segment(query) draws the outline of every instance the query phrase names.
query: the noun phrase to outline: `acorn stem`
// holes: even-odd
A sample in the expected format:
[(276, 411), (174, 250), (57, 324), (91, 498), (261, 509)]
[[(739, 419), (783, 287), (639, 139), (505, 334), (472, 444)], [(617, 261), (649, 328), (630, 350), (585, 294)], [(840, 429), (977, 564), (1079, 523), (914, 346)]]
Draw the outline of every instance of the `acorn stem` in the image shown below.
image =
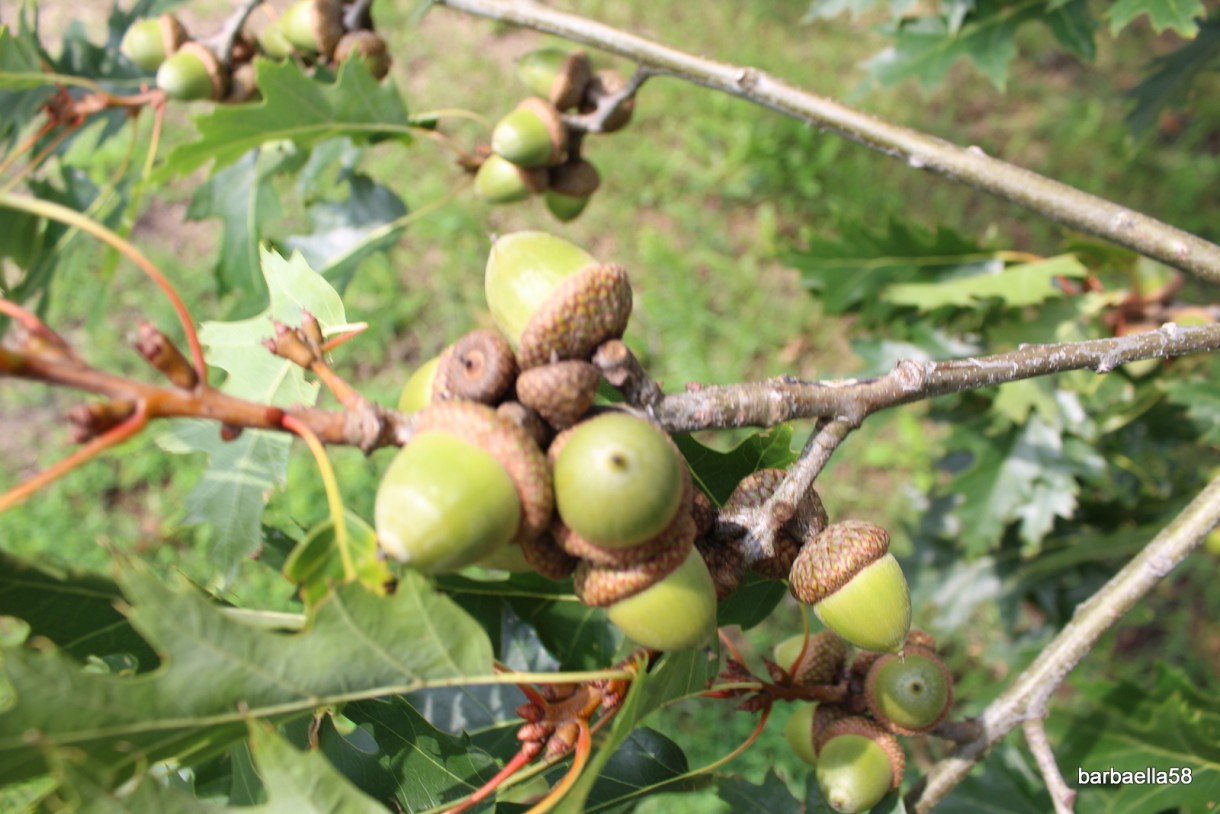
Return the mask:
[(266, 0), (245, 0), (242, 4), (227, 18), (219, 31), (213, 36), (208, 38), (204, 42), (216, 56), (221, 65), (227, 68), (231, 65), (233, 48), (238, 36), (250, 14)]

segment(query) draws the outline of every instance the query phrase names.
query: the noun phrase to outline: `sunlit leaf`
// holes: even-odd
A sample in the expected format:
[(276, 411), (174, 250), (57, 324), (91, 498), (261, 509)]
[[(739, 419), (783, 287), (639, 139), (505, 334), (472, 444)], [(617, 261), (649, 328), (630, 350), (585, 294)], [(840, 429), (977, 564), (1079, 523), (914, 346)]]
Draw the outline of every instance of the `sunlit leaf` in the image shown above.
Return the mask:
[(1057, 281), (1061, 278), (1082, 278), (1089, 272), (1073, 255), (1063, 255), (1045, 260), (996, 269), (994, 273), (983, 273), (951, 280), (928, 283), (910, 283), (891, 285), (883, 293), (883, 298), (892, 303), (927, 311), (949, 306), (970, 307), (993, 299), (1008, 307), (1020, 307), (1039, 304), (1047, 299), (1061, 297), (1065, 293)]
[(1116, 0), (1109, 6), (1107, 14), (1112, 33), (1117, 33), (1136, 19), (1146, 14), (1154, 30), (1159, 33), (1167, 29), (1172, 29), (1184, 38), (1192, 38), (1197, 32), (1196, 18), (1206, 17), (1206, 10), (1202, 0)]
[[(342, 553), (339, 547), (334, 521), (329, 517), (312, 528), (283, 565), (284, 576), (299, 587), (299, 594), (306, 605), (312, 605), (324, 597), (334, 584), (345, 581), (346, 577)], [(375, 530), (366, 522), (350, 512), (345, 512), (348, 553), (357, 581), (370, 591), (376, 593), (385, 592), (385, 586), (391, 582), (391, 574), (380, 553)]]

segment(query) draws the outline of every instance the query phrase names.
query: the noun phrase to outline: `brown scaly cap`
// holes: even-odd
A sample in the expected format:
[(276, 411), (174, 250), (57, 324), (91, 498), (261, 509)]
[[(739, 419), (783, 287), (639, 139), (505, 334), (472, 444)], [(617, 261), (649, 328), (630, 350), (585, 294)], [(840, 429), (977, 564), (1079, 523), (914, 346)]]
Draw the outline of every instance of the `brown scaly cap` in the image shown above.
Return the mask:
[[(627, 77), (611, 69), (604, 69), (596, 72), (587, 85), (584, 98), (579, 108), (581, 113), (588, 113), (597, 109), (605, 100), (621, 91), (628, 83)], [(601, 132), (614, 132), (629, 124), (635, 105), (635, 97), (631, 96), (623, 101), (612, 115), (608, 117)]]
[(861, 716), (850, 716), (841, 718), (828, 724), (817, 733), (814, 743), (815, 752), (820, 754), (826, 743), (833, 738), (840, 735), (858, 735), (868, 738), (878, 744), (888, 755), (892, 772), (891, 790), (900, 788), (905, 768), (905, 754), (894, 735), (885, 730), (880, 724)]
[(165, 54), (167, 57), (173, 53), (188, 40), (189, 34), (175, 15), (166, 12), (158, 18), (158, 22)]
[(691, 512), (696, 524), (697, 537), (701, 538), (705, 537), (711, 533), (715, 525), (716, 519), (716, 510), (708, 496), (700, 488), (693, 491)]
[(799, 661), (794, 665), (780, 665), (789, 668), (795, 684), (804, 686), (835, 683), (846, 660), (847, 651), (845, 643), (832, 631), (824, 630), (811, 636)]
[(577, 50), (567, 54), (552, 84), (549, 94), (549, 100), (559, 111), (577, 107), (580, 103), (593, 73), (591, 62), (586, 51)]
[(819, 703), (815, 710), (811, 726), (812, 743), (814, 744), (815, 753), (820, 751), (820, 744), (821, 736), (832, 723), (852, 716), (851, 711), (845, 707), (837, 704)]
[(802, 549), (792, 566), (789, 578), (791, 593), (804, 604), (815, 604), (838, 591), (865, 567), (886, 555), (889, 547), (889, 535), (881, 526), (864, 521), (849, 520), (830, 525)]
[(336, 47), (344, 32), (343, 19), (343, 0), (313, 0), (314, 12), (312, 19), (314, 38), (320, 54), (328, 58), (334, 53)]
[(497, 403), (508, 393), (517, 375), (516, 359), (507, 341), (497, 330), (481, 329), (466, 334), (443, 351), (432, 385), (432, 401), (468, 400), (493, 405)]
[(932, 634), (917, 628), (912, 628), (908, 633), (905, 645), (906, 648), (920, 648), (932, 653), (936, 653), (936, 641)]
[(589, 197), (600, 187), (600, 176), (593, 163), (581, 158), (551, 168), (549, 175), (549, 188), (555, 192), (572, 197)]
[(594, 607), (605, 607), (639, 593), (659, 581), (678, 568), (685, 560), (691, 549), (689, 540), (685, 545), (671, 545), (654, 558), (632, 566), (621, 568), (598, 566), (582, 560), (577, 567), (574, 576), (574, 587), (576, 595), (584, 604)]
[(655, 537), (638, 545), (622, 548), (606, 548), (595, 545), (569, 529), (556, 514), (551, 527), (551, 533), (559, 547), (570, 555), (598, 566), (610, 568), (626, 568), (642, 564), (659, 556), (668, 549), (676, 546), (688, 551), (695, 538), (695, 528), (693, 519), (688, 512), (679, 510), (666, 528)]
[(540, 575), (553, 580), (560, 580), (571, 576), (580, 561), (562, 551), (548, 532), (537, 537), (520, 542), (523, 555), (526, 560)]
[(518, 398), (521, 403), (536, 410), (547, 422), (557, 429), (564, 429), (575, 424), (592, 406), (601, 377), (600, 370), (589, 362), (578, 360), (566, 360), (529, 369), (517, 378), (516, 385)]
[(509, 400), (497, 405), (496, 412), (506, 419), (520, 426), (531, 436), (541, 449), (545, 449), (554, 437), (554, 431), (536, 411), (518, 402)]
[[(772, 579), (788, 579), (792, 566), (806, 542), (812, 539), (826, 527), (828, 518), (819, 495), (811, 488), (802, 501), (796, 517), (784, 525), (774, 540), (774, 555), (753, 563), (753, 569), (761, 576)], [(778, 489), (787, 475), (786, 471), (776, 468), (767, 468), (753, 473), (742, 480), (734, 491), (725, 507), (728, 511), (762, 506)]]
[(588, 360), (601, 342), (621, 337), (627, 326), (632, 307), (632, 295), (626, 272), (623, 268), (615, 265), (592, 265), (564, 280), (531, 318), (523, 330), (518, 351), (519, 364), (523, 370), (560, 360), (571, 359)]
[(548, 529), (554, 509), (554, 499), (551, 472), (544, 455), (524, 429), (499, 415), (491, 407), (473, 402), (452, 401), (431, 404), (415, 414), (415, 432), (437, 430), (451, 433), (488, 451), (506, 470), (514, 482), (522, 507), (521, 525), (514, 540), (524, 547), (526, 541), (538, 537)]
[(716, 589), (717, 599), (721, 600), (736, 590), (747, 570), (741, 550), (736, 546), (709, 537), (697, 539), (696, 546), (708, 569)]

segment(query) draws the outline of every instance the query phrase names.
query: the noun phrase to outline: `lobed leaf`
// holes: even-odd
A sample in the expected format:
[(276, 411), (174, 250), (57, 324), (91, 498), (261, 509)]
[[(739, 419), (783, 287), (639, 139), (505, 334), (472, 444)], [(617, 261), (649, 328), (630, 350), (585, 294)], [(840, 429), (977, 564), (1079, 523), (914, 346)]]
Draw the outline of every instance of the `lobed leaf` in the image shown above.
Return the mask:
[(1116, 34), (1137, 18), (1147, 15), (1154, 30), (1159, 33), (1169, 28), (1185, 38), (1193, 38), (1198, 30), (1196, 19), (1206, 17), (1206, 10), (1202, 0), (1116, 0), (1110, 6), (1107, 13), (1112, 34)]

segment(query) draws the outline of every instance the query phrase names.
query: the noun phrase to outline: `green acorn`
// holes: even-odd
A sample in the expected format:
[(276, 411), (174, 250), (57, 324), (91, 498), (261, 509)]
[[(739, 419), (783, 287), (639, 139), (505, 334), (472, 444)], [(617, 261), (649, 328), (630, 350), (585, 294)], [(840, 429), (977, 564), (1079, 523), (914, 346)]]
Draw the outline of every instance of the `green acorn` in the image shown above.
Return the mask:
[(228, 87), (228, 73), (211, 50), (196, 42), (187, 42), (161, 64), (157, 71), (156, 84), (169, 98), (181, 101), (191, 101), (208, 99), (219, 100), (225, 97)]
[(374, 32), (366, 29), (346, 32), (335, 45), (334, 60), (339, 64), (354, 56), (363, 59), (371, 75), (378, 80), (383, 79), (389, 72), (392, 60), (388, 52), (385, 40)]
[(163, 14), (156, 18), (148, 18), (137, 20), (127, 30), (120, 44), (120, 51), (143, 71), (150, 72), (155, 70), (187, 40), (187, 32), (177, 18), (171, 14)]
[(629, 638), (647, 648), (663, 651), (687, 650), (708, 643), (716, 632), (716, 596), (711, 577), (701, 557), (691, 548), (679, 566), (659, 580), (638, 593), (615, 602), (607, 608), (607, 616)]
[(549, 185), (544, 197), (549, 211), (559, 220), (563, 222), (571, 221), (581, 214), (586, 207), (592, 195), (599, 188), (600, 178), (594, 165), (583, 159), (577, 159), (552, 168), (549, 175)]
[(812, 766), (817, 764), (817, 755), (813, 748), (813, 724), (815, 712), (818, 706), (817, 702), (797, 702), (785, 726), (785, 737), (792, 751), (802, 760)]
[(529, 168), (557, 165), (566, 158), (568, 146), (568, 132), (558, 111), (549, 102), (536, 98), (530, 98), (521, 102), (516, 109), (500, 120), (493, 130), (491, 141), (492, 150), (505, 159), (520, 166)]
[(857, 814), (873, 807), (888, 793), (900, 787), (905, 767), (905, 756), (895, 737), (870, 720), (853, 716), (833, 722), (822, 731), (817, 755), (816, 778), (823, 796), (831, 808), (840, 814)]
[(594, 545), (610, 548), (620, 548), (638, 545), (654, 537), (667, 527), (681, 506), (687, 473), (686, 466), (663, 431), (648, 421), (623, 413), (614, 412), (599, 415), (576, 426), (554, 460), (554, 480), (557, 510), (565, 525)]
[(865, 692), (869, 710), (873, 717), (896, 733), (909, 735), (930, 730), (943, 720), (951, 708), (953, 697), (953, 679), (944, 664), (930, 651), (908, 645), (901, 656), (889, 653), (882, 656), (871, 666), (865, 686)]
[(491, 154), (481, 164), (475, 176), (474, 187), (476, 194), (494, 204), (514, 203), (546, 190), (547, 176), (545, 169), (540, 168), (528, 169), (517, 165), (495, 154)]
[(400, 394), (397, 406), (398, 410), (405, 413), (412, 413), (422, 409), (432, 401), (432, 385), (441, 360), (439, 355), (427, 361), (413, 372), (405, 384)]
[(344, 32), (342, 0), (299, 0), (284, 11), (279, 21), (280, 28), (284, 36), (296, 50), (309, 55), (320, 55), (326, 59), (331, 56)]
[(294, 46), (285, 36), (282, 25), (282, 18), (278, 18), (267, 25), (257, 34), (257, 42), (260, 52), (271, 59), (282, 60), (291, 57), (295, 52)]
[(549, 100), (559, 111), (576, 107), (580, 102), (593, 72), (587, 53), (582, 50), (570, 52), (557, 48), (543, 48), (526, 53), (517, 62), (517, 75), (532, 92)]
[(882, 652), (897, 652), (902, 646), (910, 627), (911, 605), (906, 580), (896, 559), (888, 553), (889, 535), (882, 527), (862, 521), (846, 521), (830, 525), (802, 548), (790, 571), (790, 590), (799, 601), (813, 605), (815, 613), (824, 625), (860, 649)]

